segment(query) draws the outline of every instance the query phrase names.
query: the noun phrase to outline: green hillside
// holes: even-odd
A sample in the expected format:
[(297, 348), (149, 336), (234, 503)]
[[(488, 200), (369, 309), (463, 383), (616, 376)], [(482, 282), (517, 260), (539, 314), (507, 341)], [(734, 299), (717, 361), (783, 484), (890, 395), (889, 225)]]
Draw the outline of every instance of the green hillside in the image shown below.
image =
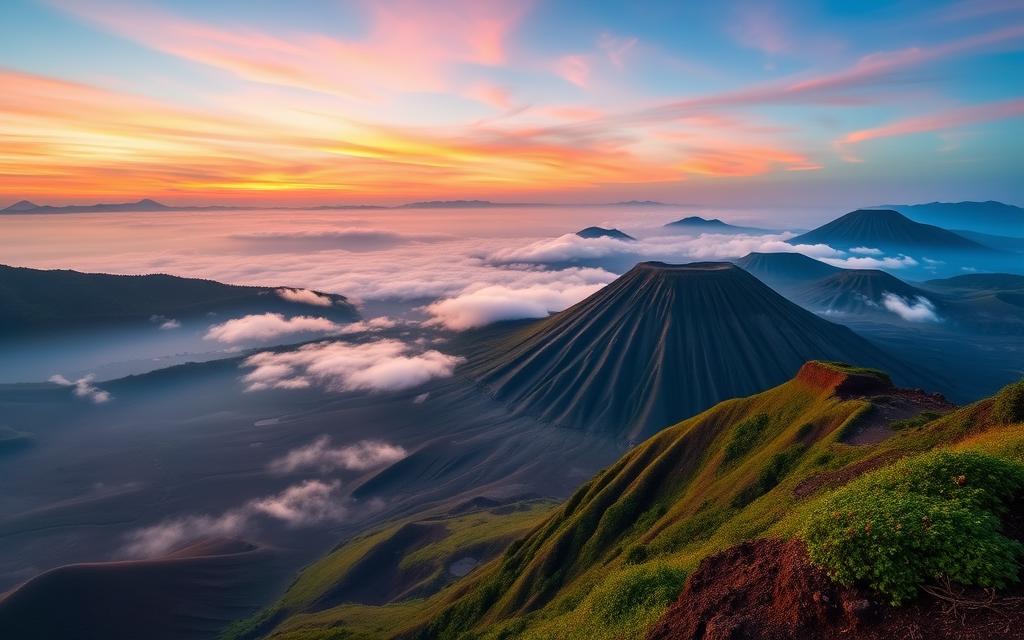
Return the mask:
[[(935, 397), (919, 392), (894, 389), (884, 373), (832, 363), (807, 363), (793, 380), (757, 395), (723, 402), (650, 438), (580, 488), (577, 493), (494, 560), (429, 596), (401, 598), (381, 607), (343, 603), (313, 613), (308, 606), (344, 573), (336, 570), (315, 589), (308, 588), (325, 560), (307, 571), (269, 614), (259, 633), (230, 637), (269, 637), (292, 640), (338, 638), (494, 638), (565, 639), (642, 638), (680, 593), (688, 575), (708, 556), (742, 542), (763, 537), (812, 539), (812, 549), (834, 549), (827, 518), (822, 526), (822, 510), (869, 487), (869, 495), (927, 505), (942, 512), (969, 511), (1005, 562), (993, 569), (968, 571), (967, 545), (947, 547), (951, 567), (967, 567), (952, 575), (995, 585), (1016, 572), (1018, 544), (1001, 537), (995, 513), (1023, 487), (1024, 434), (1011, 425), (1024, 420), (1024, 382), (1009, 386), (993, 398), (938, 416)], [(971, 479), (984, 475), (989, 483), (958, 494), (927, 482), (895, 482), (892, 477), (940, 477), (963, 466)], [(876, 570), (888, 576), (871, 553), (861, 553), (862, 564), (852, 567), (828, 566), (840, 577)], [(342, 547), (328, 558), (359, 558), (371, 543), (367, 537)], [(988, 452), (981, 461), (959, 455), (932, 461), (935, 448)], [(914, 592), (916, 576), (900, 574), (900, 598)], [(885, 432), (864, 444), (852, 444), (857, 434)], [(482, 531), (497, 527), (500, 518), (526, 517), (521, 514), (496, 515)], [(880, 538), (882, 544), (903, 544), (902, 537)], [(386, 530), (370, 536), (374, 541), (390, 535)]]

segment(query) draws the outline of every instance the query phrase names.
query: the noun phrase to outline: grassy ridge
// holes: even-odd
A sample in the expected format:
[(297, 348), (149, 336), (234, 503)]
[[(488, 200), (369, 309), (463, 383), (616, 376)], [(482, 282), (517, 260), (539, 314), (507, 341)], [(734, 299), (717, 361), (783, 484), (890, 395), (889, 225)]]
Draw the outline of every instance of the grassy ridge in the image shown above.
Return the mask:
[[(707, 555), (755, 537), (791, 537), (805, 535), (806, 524), (839, 487), (861, 472), (886, 473), (901, 459), (920, 455), (937, 447), (983, 451), (1012, 461), (1024, 460), (1024, 436), (1015, 424), (1024, 419), (1020, 401), (1024, 385), (1012, 385), (998, 395), (927, 422), (908, 424), (880, 444), (853, 446), (841, 441), (844, 430), (871, 406), (868, 400), (835, 393), (837, 387), (869, 389), (887, 381), (883, 374), (822, 363), (786, 384), (753, 396), (728, 401), (653, 436), (580, 488), (569, 500), (538, 523), (525, 537), (511, 544), (500, 558), (427, 599), (378, 607), (341, 606), (330, 611), (289, 617), (271, 637), (304, 640), (324, 638), (523, 639), (601, 639), (640, 638), (678, 594), (687, 576)], [(358, 542), (338, 550), (338, 558), (359, 555)], [(415, 556), (425, 560), (430, 552), (422, 549)]]

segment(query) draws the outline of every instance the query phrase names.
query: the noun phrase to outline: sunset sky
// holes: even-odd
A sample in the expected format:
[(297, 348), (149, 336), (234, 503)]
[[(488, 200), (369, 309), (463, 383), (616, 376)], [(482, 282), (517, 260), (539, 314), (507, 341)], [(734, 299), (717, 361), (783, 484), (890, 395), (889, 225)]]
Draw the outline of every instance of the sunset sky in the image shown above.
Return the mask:
[(172, 203), (392, 203), (420, 199), (483, 198), (504, 201), (599, 202), (644, 198), (678, 202), (787, 202), (1000, 199), (1024, 205), (1020, 151), (1024, 122), (1024, 1), (797, 3), (729, 2), (524, 2), (485, 0), (457, 2), (201, 1), (4, 0), (0, 16), (0, 207), (22, 198), (52, 204), (152, 197)]

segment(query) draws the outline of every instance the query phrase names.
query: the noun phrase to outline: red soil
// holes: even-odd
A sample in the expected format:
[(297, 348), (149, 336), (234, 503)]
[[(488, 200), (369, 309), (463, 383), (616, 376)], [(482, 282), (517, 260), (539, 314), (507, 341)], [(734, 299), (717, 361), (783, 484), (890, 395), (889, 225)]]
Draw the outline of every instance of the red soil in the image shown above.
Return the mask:
[[(955, 608), (950, 602), (925, 594), (900, 609), (879, 603), (871, 594), (861, 589), (840, 587), (809, 561), (802, 541), (755, 540), (734, 547), (705, 559), (687, 582), (682, 594), (652, 629), (647, 640), (824, 640), (844, 637), (851, 640), (936, 639), (975, 640), (1018, 640), (1024, 638), (1024, 592), (1019, 587), (996, 598), (978, 589), (961, 595), (964, 600)], [(984, 606), (969, 606), (965, 601), (984, 602)]]
[(797, 374), (796, 380), (818, 390), (832, 390), (838, 396), (855, 396), (888, 391), (892, 389), (892, 383), (886, 378), (870, 375), (845, 372), (837, 368), (815, 361), (809, 361), (803, 365)]

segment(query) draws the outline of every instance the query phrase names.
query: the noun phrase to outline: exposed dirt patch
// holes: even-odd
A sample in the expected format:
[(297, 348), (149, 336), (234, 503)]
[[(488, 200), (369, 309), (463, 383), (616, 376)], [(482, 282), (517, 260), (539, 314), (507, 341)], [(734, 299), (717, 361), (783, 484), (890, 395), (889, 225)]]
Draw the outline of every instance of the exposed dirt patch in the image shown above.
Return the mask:
[(843, 368), (848, 365), (826, 363), (817, 361), (809, 361), (801, 367), (796, 377), (798, 381), (820, 390), (830, 390), (842, 397), (862, 396), (867, 394), (885, 392), (893, 388), (891, 380), (884, 374), (872, 372), (859, 372), (854, 369), (847, 370)]
[(793, 494), (797, 497), (804, 498), (822, 490), (837, 488), (868, 472), (885, 465), (899, 458), (901, 454), (893, 452), (853, 463), (839, 469), (830, 471), (823, 471), (801, 481), (793, 488)]
[[(704, 560), (686, 584), (683, 593), (651, 630), (647, 640), (823, 640), (843, 637), (853, 640), (888, 640), (895, 639), (1016, 640), (1024, 639), (1024, 591), (1018, 586), (999, 596), (980, 590), (937, 592), (942, 598), (926, 594), (899, 609), (880, 603), (867, 591), (837, 586), (823, 570), (811, 564), (801, 541), (759, 540), (738, 545)], [(959, 603), (946, 599), (952, 594)]]
[(873, 444), (884, 440), (894, 433), (892, 426), (897, 421), (914, 418), (926, 412), (942, 415), (956, 408), (940, 394), (931, 394), (918, 389), (913, 390), (892, 388), (883, 394), (875, 395), (866, 398), (871, 404), (871, 408), (857, 417), (853, 423), (848, 425), (842, 436), (842, 441), (852, 445)]

